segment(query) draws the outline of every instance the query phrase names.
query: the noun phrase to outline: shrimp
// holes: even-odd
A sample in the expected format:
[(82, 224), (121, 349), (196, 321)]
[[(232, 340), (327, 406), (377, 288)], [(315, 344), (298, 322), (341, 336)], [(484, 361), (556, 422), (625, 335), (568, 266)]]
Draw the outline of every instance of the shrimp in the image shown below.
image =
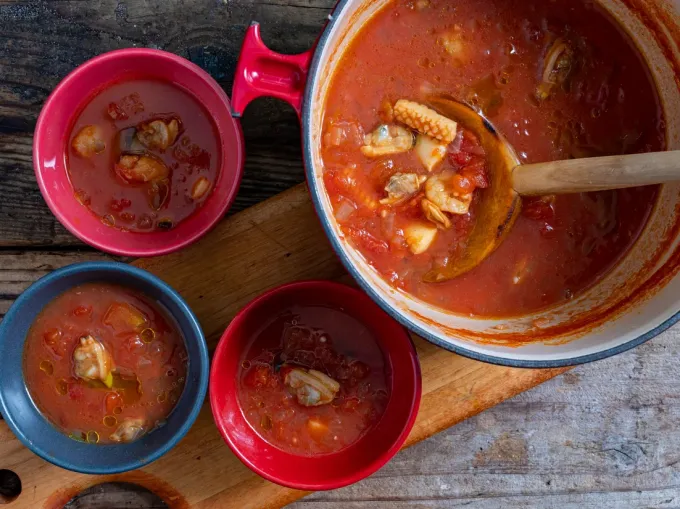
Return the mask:
[(102, 153), (106, 147), (106, 143), (104, 142), (102, 132), (100, 127), (93, 125), (87, 125), (81, 129), (73, 139), (71, 144), (73, 149), (79, 156), (87, 158), (92, 157), (93, 155)]
[(293, 393), (296, 396), (298, 403), (304, 406), (318, 406), (330, 403), (335, 397), (340, 388), (340, 384), (336, 381), (323, 373), (315, 370), (306, 370), (299, 368), (293, 368), (284, 376), (284, 383)]
[(135, 155), (122, 155), (119, 159), (115, 166), (115, 170), (124, 180), (134, 183), (143, 183), (157, 181), (164, 179), (169, 175), (169, 169), (162, 161), (152, 156), (146, 155), (141, 156)]
[(468, 213), (472, 198), (472, 193), (465, 194), (461, 194), (455, 190), (451, 184), (451, 179), (456, 175), (452, 172), (445, 171), (437, 175), (430, 177), (425, 184), (425, 194), (427, 199), (435, 205), (442, 211), (462, 215)]
[(73, 354), (74, 366), (74, 372), (76, 376), (87, 381), (98, 380), (111, 389), (113, 382), (113, 377), (112, 373), (113, 365), (113, 360), (103, 344), (91, 335), (80, 337), (80, 345), (76, 347)]

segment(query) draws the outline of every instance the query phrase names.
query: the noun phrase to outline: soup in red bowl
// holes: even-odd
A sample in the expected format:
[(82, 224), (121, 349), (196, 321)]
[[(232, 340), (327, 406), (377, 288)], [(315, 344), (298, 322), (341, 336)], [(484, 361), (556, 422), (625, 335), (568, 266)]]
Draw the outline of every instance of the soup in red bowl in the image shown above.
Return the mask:
[(420, 374), (415, 351), (407, 333), (360, 291), (332, 282), (311, 281), (289, 284), (270, 291), (252, 302), (238, 314), (225, 332), (216, 351), (211, 374), (210, 397), (215, 421), (226, 442), (244, 463), (263, 477), (289, 487), (313, 490), (337, 488), (357, 481), (371, 474), (391, 458), (404, 442), (414, 422), (420, 399)]
[(213, 123), (207, 111), (190, 95), (174, 85), (159, 80), (134, 80), (112, 85), (93, 98), (76, 119), (70, 138), (67, 161), (68, 173), (77, 199), (102, 221), (105, 225), (133, 232), (146, 232), (172, 229), (196, 212), (210, 196), (217, 178), (221, 149)]
[(228, 97), (205, 71), (183, 58), (163, 51), (147, 49), (127, 49), (107, 53), (84, 63), (62, 81), (47, 100), (37, 123), (34, 142), (34, 168), (42, 194), (53, 213), (66, 228), (86, 243), (110, 253), (132, 256), (153, 256), (175, 251), (197, 240), (221, 219), (235, 197), (242, 174), (243, 152), (240, 125), (232, 118)]

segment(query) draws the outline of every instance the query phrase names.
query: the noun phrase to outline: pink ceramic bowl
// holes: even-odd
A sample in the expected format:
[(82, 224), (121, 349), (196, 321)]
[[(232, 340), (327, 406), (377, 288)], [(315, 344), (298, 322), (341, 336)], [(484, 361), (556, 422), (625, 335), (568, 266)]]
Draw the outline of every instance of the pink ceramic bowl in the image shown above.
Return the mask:
[[(339, 488), (358, 481), (375, 472), (394, 456), (403, 444), (414, 424), (421, 399), (421, 374), (415, 349), (406, 330), (393, 320), (362, 291), (340, 284), (327, 281), (303, 281), (280, 286), (258, 297), (241, 310), (224, 333), (216, 350), (212, 363), (209, 386), (210, 401), (214, 418), (221, 435), (240, 460), (252, 470), (270, 481), (292, 488), (315, 491)], [(354, 443), (338, 452), (314, 456), (302, 456), (283, 451), (264, 440), (250, 425), (242, 412), (239, 400), (239, 373), (244, 354), (253, 339), (269, 321), (295, 305), (324, 307), (341, 310), (360, 322), (370, 330), (382, 352), (389, 379), (390, 396), (385, 411), (380, 420)]]
[[(162, 255), (178, 250), (194, 242), (210, 230), (224, 215), (236, 195), (243, 170), (243, 140), (240, 125), (232, 118), (229, 99), (217, 83), (202, 69), (177, 55), (154, 49), (124, 49), (103, 54), (84, 63), (68, 75), (56, 88), (47, 100), (38, 119), (34, 137), (33, 156), (35, 173), (42, 195), (55, 216), (70, 232), (87, 244), (113, 254), (138, 257)], [(67, 144), (74, 121), (91, 98), (114, 83), (134, 79), (155, 79), (171, 82), (194, 96), (211, 115), (221, 142), (222, 156), (219, 175), (212, 193), (198, 210), (171, 230), (140, 233), (126, 232), (104, 225), (99, 218), (76, 200), (66, 167)]]

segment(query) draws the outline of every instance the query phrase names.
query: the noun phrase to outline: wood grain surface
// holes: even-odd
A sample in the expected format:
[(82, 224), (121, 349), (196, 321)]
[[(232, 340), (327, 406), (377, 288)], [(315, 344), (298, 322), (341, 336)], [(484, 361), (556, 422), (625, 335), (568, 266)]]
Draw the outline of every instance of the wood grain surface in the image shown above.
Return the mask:
[[(311, 495), (292, 505), (295, 509), (508, 508), (528, 507), (558, 509), (680, 508), (680, 379), (678, 372), (680, 341), (674, 328), (641, 347), (611, 359), (578, 368), (458, 424), (402, 452), (373, 477), (345, 489)], [(40, 107), (52, 88), (75, 66), (106, 50), (136, 46), (157, 47), (180, 54), (206, 69), (228, 92), (242, 34), (252, 18), (261, 22), (264, 39), (275, 50), (294, 53), (306, 50), (312, 43), (335, 0), (72, 0), (32, 1), (0, 0), (0, 317), (23, 289), (49, 270), (77, 261), (109, 258), (84, 247), (56, 222), (41, 199), (31, 170), (32, 133)], [(242, 121), (247, 147), (246, 173), (233, 211), (240, 210), (303, 181), (296, 113), (282, 103), (261, 98), (249, 107)], [(89, 488), (66, 506), (70, 509), (158, 508), (167, 506), (143, 489), (126, 484)], [(31, 497), (39, 486), (23, 483), (23, 496)], [(188, 461), (190, 467), (210, 462), (210, 456)], [(218, 454), (227, 448), (220, 441), (202, 443), (215, 446)], [(24, 453), (19, 465), (34, 459), (30, 453)], [(0, 454), (0, 470), (10, 465)], [(209, 467), (202, 467), (209, 477), (217, 475)], [(0, 438), (8, 432), (0, 423)]]

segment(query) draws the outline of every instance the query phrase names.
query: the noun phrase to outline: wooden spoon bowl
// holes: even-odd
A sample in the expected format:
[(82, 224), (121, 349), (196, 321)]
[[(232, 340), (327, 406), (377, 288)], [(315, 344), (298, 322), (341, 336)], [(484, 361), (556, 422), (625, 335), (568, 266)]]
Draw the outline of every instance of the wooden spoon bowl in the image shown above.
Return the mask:
[(425, 275), (425, 280), (429, 282), (438, 282), (451, 279), (471, 270), (498, 247), (512, 227), (521, 210), (521, 198), (512, 186), (512, 170), (520, 164), (514, 149), (488, 119), (466, 104), (462, 103), (451, 97), (437, 96), (429, 99), (428, 103), (441, 114), (456, 121), (477, 136), (485, 152), (489, 173), (489, 188), (479, 190), (482, 206), (477, 207), (475, 225), (468, 239), (465, 251), (462, 255), (443, 267), (432, 270)]
[(479, 190), (481, 200), (475, 210), (476, 220), (464, 253), (448, 262), (444, 267), (431, 270), (424, 278), (429, 282), (439, 282), (451, 279), (469, 271), (478, 265), (498, 247), (512, 227), (521, 210), (521, 196), (530, 196), (598, 191), (641, 186), (680, 180), (680, 151), (657, 152), (566, 160), (522, 165), (510, 144), (488, 119), (469, 106), (449, 96), (433, 96), (427, 101), (431, 106), (445, 116), (458, 122), (477, 136), (485, 152), (490, 184), (487, 189)]

